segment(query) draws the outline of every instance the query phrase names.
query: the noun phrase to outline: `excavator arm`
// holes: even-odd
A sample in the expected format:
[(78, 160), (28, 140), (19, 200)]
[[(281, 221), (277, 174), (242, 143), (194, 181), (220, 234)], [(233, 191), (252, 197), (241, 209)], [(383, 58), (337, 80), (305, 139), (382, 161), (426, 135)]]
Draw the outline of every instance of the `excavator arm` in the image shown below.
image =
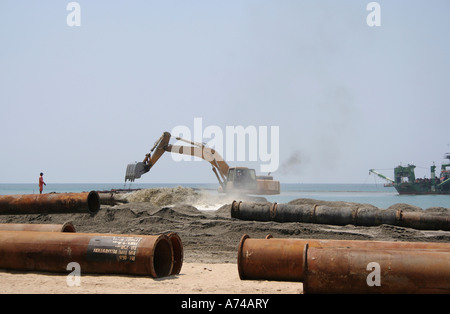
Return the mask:
[(236, 167), (230, 168), (219, 153), (204, 144), (190, 141), (177, 137), (176, 139), (190, 144), (190, 146), (176, 145), (168, 144), (172, 135), (168, 132), (164, 132), (162, 136), (157, 140), (148, 154), (146, 154), (143, 161), (128, 164), (126, 169), (125, 182), (128, 180), (132, 182), (146, 173), (151, 169), (162, 155), (166, 152), (181, 154), (198, 157), (210, 163), (218, 181), (221, 187), (220, 191), (224, 192), (233, 191), (237, 191), (241, 193), (245, 191), (250, 194), (271, 195), (280, 193), (280, 182), (275, 180), (270, 176), (257, 177), (254, 170), (243, 167)]
[(223, 187), (226, 180), (229, 168), (228, 164), (223, 160), (222, 156), (213, 149), (201, 143), (193, 142), (177, 137), (176, 139), (190, 144), (193, 146), (186, 146), (174, 145), (168, 144), (172, 135), (168, 132), (164, 132), (162, 136), (157, 140), (148, 154), (146, 154), (144, 160), (141, 162), (132, 163), (127, 165), (125, 180), (125, 182), (128, 180), (132, 182), (149, 171), (162, 155), (165, 152), (177, 153), (201, 158), (207, 161), (212, 165), (212, 169), (216, 176), (221, 186)]
[(134, 180), (140, 178), (144, 174), (148, 172), (161, 156), (165, 152), (165, 148), (168, 144), (171, 136), (169, 132), (164, 132), (162, 136), (154, 143), (154, 145), (150, 151), (150, 153), (146, 154), (144, 160), (141, 162), (137, 162), (128, 164), (126, 169), (125, 182), (129, 180), (130, 182), (134, 182)]

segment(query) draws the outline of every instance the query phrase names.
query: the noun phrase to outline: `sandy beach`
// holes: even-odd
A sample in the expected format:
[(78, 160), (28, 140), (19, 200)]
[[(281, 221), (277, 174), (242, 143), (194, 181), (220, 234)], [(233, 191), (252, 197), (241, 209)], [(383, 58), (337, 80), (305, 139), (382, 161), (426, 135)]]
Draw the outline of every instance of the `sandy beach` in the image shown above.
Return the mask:
[[(155, 189), (139, 196), (128, 197), (128, 202), (116, 205), (102, 205), (97, 214), (64, 214), (6, 215), (0, 216), (0, 223), (46, 223), (57, 224), (71, 221), (79, 233), (107, 233), (153, 235), (176, 232), (182, 240), (184, 253), (183, 264), (180, 274), (160, 278), (120, 275), (81, 274), (80, 286), (72, 286), (67, 283), (67, 274), (61, 273), (30, 272), (11, 270), (0, 270), (0, 293), (64, 293), (72, 294), (95, 293), (128, 294), (139, 293), (162, 294), (299, 294), (303, 292), (302, 283), (258, 280), (240, 280), (237, 267), (237, 250), (241, 237), (246, 234), (253, 238), (264, 238), (268, 233), (277, 238), (333, 239), (441, 242), (450, 242), (450, 232), (437, 230), (418, 230), (387, 225), (370, 227), (325, 225), (306, 223), (287, 223), (248, 221), (231, 218), (229, 199), (211, 200), (207, 201), (197, 192), (190, 189)], [(299, 203), (324, 202), (307, 199), (295, 200)], [(405, 204), (399, 204), (403, 209), (418, 210)], [(327, 202), (331, 206), (339, 206), (343, 204)], [(440, 213), (448, 209), (439, 208)], [(209, 206), (210, 210), (205, 210), (205, 206)]]
[(240, 280), (235, 263), (220, 264), (212, 263), (184, 263), (180, 274), (160, 278), (156, 278), (122, 275), (101, 275), (81, 274), (79, 286), (67, 282), (67, 274), (41, 273), (32, 273), (1, 270), (0, 275), (0, 293), (51, 294), (158, 294), (295, 294), (302, 293), (302, 283), (270, 281), (260, 281)]

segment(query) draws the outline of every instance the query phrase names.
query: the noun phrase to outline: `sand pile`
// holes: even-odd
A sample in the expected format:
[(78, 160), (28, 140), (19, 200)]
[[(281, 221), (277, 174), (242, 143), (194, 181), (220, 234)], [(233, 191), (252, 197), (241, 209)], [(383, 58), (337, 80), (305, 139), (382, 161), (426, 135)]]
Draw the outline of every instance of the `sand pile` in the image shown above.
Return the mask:
[(159, 206), (163, 206), (195, 203), (198, 199), (202, 197), (201, 193), (197, 191), (192, 188), (187, 188), (179, 186), (175, 188), (160, 188), (144, 189), (125, 194), (121, 198), (129, 202), (148, 202), (154, 205)]
[(262, 201), (266, 201), (266, 199), (262, 197), (251, 197), (239, 194), (219, 194), (215, 191), (211, 191), (200, 189), (196, 189), (179, 186), (175, 188), (160, 188), (144, 189), (121, 195), (119, 195), (115, 198), (118, 198), (129, 203), (135, 203), (144, 202), (156, 206), (190, 205), (200, 210), (217, 210), (225, 204), (230, 204), (235, 200)]

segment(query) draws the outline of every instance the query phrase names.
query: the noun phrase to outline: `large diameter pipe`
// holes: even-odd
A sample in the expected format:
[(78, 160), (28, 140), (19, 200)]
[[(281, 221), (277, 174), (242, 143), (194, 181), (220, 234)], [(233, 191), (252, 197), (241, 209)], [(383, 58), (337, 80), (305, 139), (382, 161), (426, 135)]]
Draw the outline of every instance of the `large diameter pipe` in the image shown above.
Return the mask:
[(100, 208), (100, 201), (98, 193), (95, 190), (90, 192), (76, 193), (59, 193), (37, 194), (11, 195), (4, 195), (0, 196), (0, 214), (41, 214), (70, 213), (96, 213)]
[(401, 210), (388, 210), (368, 208), (358, 208), (355, 212), (353, 225), (362, 226), (378, 226), (383, 224), (394, 225), (399, 225), (400, 217)]
[(231, 208), (231, 217), (236, 218), (243, 220), (267, 221), (271, 221), (271, 208), (272, 208), (270, 203), (245, 203), (241, 202), (233, 201)]
[(421, 242), (399, 241), (384, 241), (362, 240), (344, 240), (322, 239), (299, 239), (301, 238), (289, 239), (273, 238), (272, 234), (268, 234), (265, 239), (250, 239), (253, 240), (262, 241), (266, 240), (277, 241), (278, 243), (273, 245), (283, 245), (284, 242), (299, 242), (303, 246), (307, 244), (310, 247), (324, 247), (347, 248), (365, 248), (374, 250), (393, 249), (429, 250), (438, 251), (450, 251), (450, 243), (442, 242)]
[(269, 221), (284, 222), (299, 222), (338, 225), (375, 226), (386, 224), (425, 230), (450, 230), (450, 216), (443, 214), (435, 214), (424, 212), (407, 212), (400, 210), (369, 209), (345, 207), (335, 208), (327, 206), (309, 205), (297, 205), (270, 203), (250, 203), (234, 201), (231, 206), (231, 217), (243, 220)]
[(329, 247), (312, 247), (306, 249), (305, 277), (303, 283), (303, 293), (344, 293), (349, 294), (364, 293), (409, 294), (418, 293), (422, 294), (427, 293), (450, 293), (450, 252), (423, 250), (372, 250), (364, 248), (354, 248), (348, 249)]
[(397, 211), (373, 209), (369, 210), (349, 207), (335, 208), (329, 206), (317, 205), (296, 205), (272, 203), (251, 203), (238, 201), (234, 201), (231, 206), (231, 217), (243, 220), (249, 220), (268, 221), (272, 220), (278, 222), (297, 222), (340, 225), (345, 225), (349, 224), (371, 226), (385, 224), (396, 224), (398, 217)]
[(431, 227), (438, 230), (450, 230), (450, 216), (448, 215), (435, 214), (419, 212), (410, 212), (402, 211), (399, 213), (400, 217), (400, 225), (404, 227), (408, 227), (416, 229), (428, 229)]
[(0, 268), (27, 271), (67, 272), (68, 263), (75, 262), (79, 264), (81, 273), (125, 274), (150, 276), (156, 278), (170, 275), (173, 267), (173, 250), (171, 240), (165, 235), (152, 236), (146, 235), (124, 235), (85, 233), (68, 233), (24, 231), (0, 231)]
[(75, 228), (71, 222), (67, 222), (63, 224), (25, 224), (3, 223), (0, 224), (0, 231), (28, 231), (51, 232), (76, 232)]
[(272, 208), (272, 216), (274, 221), (279, 222), (298, 222), (311, 223), (315, 222), (315, 207), (308, 205), (299, 205), (279, 204), (275, 203)]
[(450, 252), (450, 243), (406, 242), (374, 241), (352, 240), (333, 240), (311, 239), (274, 239), (269, 236), (265, 239), (252, 239), (247, 235), (243, 235), (240, 241), (238, 249), (238, 270), (240, 279), (257, 280), (296, 281), (304, 281), (305, 250), (305, 246), (321, 248), (327, 247), (345, 249), (366, 249), (374, 251), (393, 250), (408, 250), (418, 252), (431, 251)]
[(109, 192), (110, 193), (101, 192), (97, 192), (99, 196), (99, 201), (101, 205), (115, 205), (116, 203), (116, 201), (113, 193)]
[(292, 281), (303, 281), (304, 257), (304, 244), (297, 241), (288, 241), (268, 240), (252, 239), (247, 235), (243, 235), (240, 241), (238, 251), (238, 271), (240, 279), (259, 280)]

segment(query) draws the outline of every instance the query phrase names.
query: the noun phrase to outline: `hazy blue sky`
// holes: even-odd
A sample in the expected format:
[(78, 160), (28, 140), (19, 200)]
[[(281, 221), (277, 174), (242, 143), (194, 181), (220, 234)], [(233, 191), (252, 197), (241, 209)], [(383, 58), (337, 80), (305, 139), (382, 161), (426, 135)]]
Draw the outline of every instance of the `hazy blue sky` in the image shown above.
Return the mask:
[[(66, 6), (70, 1), (23, 1), (1, 0), (0, 5), (0, 112), (1, 151), (0, 183), (37, 183), (39, 172), (43, 171), (48, 182), (70, 183), (87, 182), (123, 182), (127, 163), (142, 160), (160, 134), (182, 124), (194, 129), (194, 118), (202, 118), (203, 126), (279, 126), (280, 168), (272, 175), (283, 182), (326, 183), (374, 183), (374, 178), (368, 176), (369, 168), (392, 169), (400, 163), (415, 162), (419, 176), (429, 175), (429, 167), (433, 161), (440, 165), (444, 153), (449, 151), (450, 85), (450, 4), (448, 0), (418, 1), (378, 1), (381, 7), (381, 26), (369, 27), (366, 22), (368, 1), (265, 0), (79, 1), (81, 12), (81, 26), (68, 27)], [(162, 157), (152, 170), (140, 179), (140, 183), (175, 182), (216, 182), (207, 162), (176, 162), (168, 155)], [(230, 162), (230, 165), (246, 165), (259, 170), (259, 162)]]

